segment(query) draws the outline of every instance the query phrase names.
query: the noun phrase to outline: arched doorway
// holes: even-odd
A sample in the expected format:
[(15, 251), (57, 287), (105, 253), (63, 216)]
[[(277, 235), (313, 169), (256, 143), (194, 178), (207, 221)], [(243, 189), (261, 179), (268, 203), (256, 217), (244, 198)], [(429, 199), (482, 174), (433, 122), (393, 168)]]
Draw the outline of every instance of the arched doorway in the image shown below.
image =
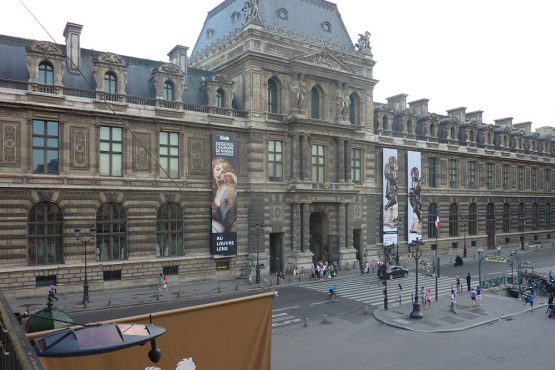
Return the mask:
[(320, 261), (327, 262), (329, 257), (328, 248), (329, 220), (327, 214), (319, 211), (315, 211), (310, 216), (310, 250), (313, 254), (313, 263), (316, 263)]

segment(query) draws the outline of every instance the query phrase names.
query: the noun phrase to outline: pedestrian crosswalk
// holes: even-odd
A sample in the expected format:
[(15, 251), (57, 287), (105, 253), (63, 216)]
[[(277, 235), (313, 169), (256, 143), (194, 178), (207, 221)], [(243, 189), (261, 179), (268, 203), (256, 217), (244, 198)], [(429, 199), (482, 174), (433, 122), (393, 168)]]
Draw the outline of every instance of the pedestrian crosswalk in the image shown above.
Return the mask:
[(280, 313), (276, 313), (272, 315), (272, 327), (275, 328), (290, 325), (302, 321), (301, 319), (284, 312)]
[[(380, 306), (384, 303), (383, 286), (378, 279), (356, 276), (340, 279), (334, 279), (333, 282), (337, 288), (337, 295), (339, 299), (346, 298), (360, 302), (376, 306)], [(398, 284), (402, 285), (402, 298), (405, 302), (411, 299), (411, 295), (415, 290), (415, 274), (409, 274), (408, 277), (393, 279), (388, 280), (388, 297), (389, 301), (396, 301), (398, 296)], [(451, 289), (455, 288), (455, 279), (452, 277), (438, 277), (438, 296), (449, 294)], [(302, 285), (305, 288), (318, 291), (327, 294), (329, 287), (332, 283), (332, 280), (324, 280), (316, 282)], [(418, 285), (426, 290), (431, 288), (432, 296), (435, 296), (435, 278), (430, 276), (425, 276), (419, 275)], [(462, 278), (461, 283), (467, 283)], [(476, 283), (472, 282), (473, 286)]]

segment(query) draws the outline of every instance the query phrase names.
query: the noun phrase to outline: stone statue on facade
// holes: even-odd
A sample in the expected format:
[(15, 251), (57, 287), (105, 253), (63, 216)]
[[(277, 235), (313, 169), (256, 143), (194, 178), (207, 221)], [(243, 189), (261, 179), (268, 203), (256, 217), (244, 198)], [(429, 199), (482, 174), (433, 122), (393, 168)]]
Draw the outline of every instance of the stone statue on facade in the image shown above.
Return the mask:
[(370, 32), (367, 31), (363, 34), (359, 34), (359, 38), (355, 46), (356, 47), (358, 52), (364, 55), (372, 56), (370, 42), (370, 36), (371, 36)]
[(294, 77), (292, 82), (289, 84), (289, 88), (292, 94), (292, 102), (293, 108), (299, 111), (304, 111), (305, 107), (305, 103), (307, 91), (306, 88), (306, 84), (303, 80), (303, 77), (301, 73), (297, 73)]
[(346, 83), (344, 83), (338, 87), (337, 95), (338, 109), (338, 120), (347, 121), (349, 117), (350, 97), (348, 89)]
[(242, 9), (245, 19), (245, 23), (249, 23), (255, 21), (259, 21), (260, 19), (259, 8), (258, 0), (246, 0)]

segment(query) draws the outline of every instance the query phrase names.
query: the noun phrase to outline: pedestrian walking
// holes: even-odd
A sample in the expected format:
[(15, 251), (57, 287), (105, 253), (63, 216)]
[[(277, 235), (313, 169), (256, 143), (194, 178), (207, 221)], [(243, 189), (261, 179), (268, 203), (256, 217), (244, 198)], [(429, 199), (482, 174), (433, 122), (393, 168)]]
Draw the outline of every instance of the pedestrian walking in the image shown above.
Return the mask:
[(402, 303), (402, 286), (399, 282), (397, 292), (398, 301), (398, 305), (401, 305)]
[(457, 293), (460, 293), (461, 289), (461, 284), (459, 276), (457, 274), (456, 279), (456, 283)]
[(554, 296), (553, 292), (551, 292), (548, 298), (547, 305), (546, 313), (549, 313), (549, 318), (553, 318), (554, 304)]
[(451, 312), (456, 314), (456, 294), (454, 290), (451, 290), (450, 297), (450, 310)]
[(55, 283), (51, 283), (50, 289), (49, 292), (49, 297), (54, 299), (58, 300), (57, 295), (57, 290), (55, 285), (53, 284)]
[(158, 289), (159, 291), (166, 290), (167, 288), (167, 279), (163, 273), (159, 273), (158, 282)]
[(424, 287), (422, 285), (420, 293), (420, 300), (421, 304), (425, 307), (426, 301), (426, 295)]
[(427, 289), (426, 294), (426, 305), (425, 309), (431, 308), (431, 304), (432, 300), (431, 290), (429, 289)]
[(466, 279), (467, 285), (467, 291), (470, 292), (471, 290), (471, 277), (470, 273), (467, 273)]
[(473, 307), (477, 307), (476, 298), (476, 293), (472, 287), (471, 291), (470, 296)]
[(533, 288), (528, 296), (527, 301), (526, 303), (530, 303), (531, 309), (531, 313), (533, 310), (533, 306), (535, 298)]
[(476, 306), (479, 307), (480, 307), (481, 301), (481, 289), (478, 285), (476, 288)]

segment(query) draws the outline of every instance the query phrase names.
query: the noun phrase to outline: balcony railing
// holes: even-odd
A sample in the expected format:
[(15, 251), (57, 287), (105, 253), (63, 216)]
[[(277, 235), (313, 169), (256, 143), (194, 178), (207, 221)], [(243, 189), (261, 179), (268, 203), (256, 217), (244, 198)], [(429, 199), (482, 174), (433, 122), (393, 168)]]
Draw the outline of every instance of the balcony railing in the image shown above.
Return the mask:
[(11, 80), (0, 80), (0, 88), (4, 88), (22, 90), (28, 90), (28, 82)]
[(55, 92), (54, 86), (52, 85), (37, 84), (37, 91), (41, 93), (54, 94)]
[(64, 87), (63, 90), (63, 94), (67, 96), (79, 97), (82, 98), (95, 99), (96, 97), (96, 92), (92, 90), (79, 89)]
[(266, 118), (269, 120), (277, 121), (282, 122), (284, 122), (285, 118), (284, 115), (280, 114), (273, 113), (267, 112), (266, 113)]

